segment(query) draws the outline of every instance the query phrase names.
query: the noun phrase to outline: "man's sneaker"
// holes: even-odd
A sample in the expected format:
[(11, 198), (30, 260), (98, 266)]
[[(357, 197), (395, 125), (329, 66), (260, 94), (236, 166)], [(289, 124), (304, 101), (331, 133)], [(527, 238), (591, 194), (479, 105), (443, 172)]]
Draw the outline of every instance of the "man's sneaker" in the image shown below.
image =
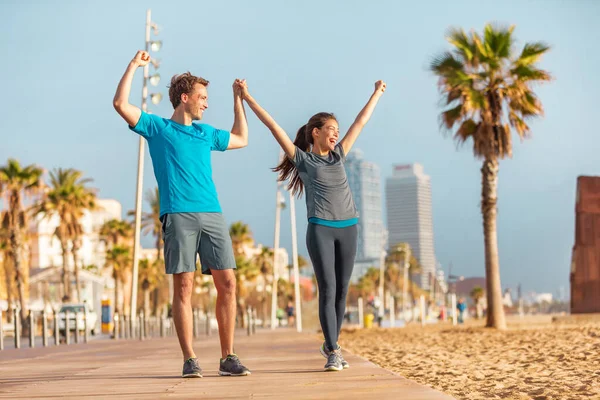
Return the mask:
[(224, 376), (244, 376), (252, 374), (249, 369), (242, 365), (239, 359), (236, 354), (230, 354), (225, 359), (221, 359), (220, 362), (219, 375)]
[(327, 362), (324, 367), (325, 372), (326, 371), (339, 371), (343, 370), (343, 367), (341, 362), (340, 351), (338, 350), (333, 350), (335, 351), (331, 351), (328, 357)]
[[(324, 341), (321, 347), (320, 346), (320, 351), (321, 355), (327, 359), (329, 356), (330, 352), (327, 347)], [(338, 350), (340, 351), (339, 356), (341, 360), (341, 363), (344, 369), (348, 369), (349, 368), (349, 364), (343, 357), (341, 353), (341, 346), (340, 348), (338, 344)]]
[(182, 376), (184, 378), (202, 378), (202, 370), (199, 365), (197, 358), (190, 358), (184, 362)]

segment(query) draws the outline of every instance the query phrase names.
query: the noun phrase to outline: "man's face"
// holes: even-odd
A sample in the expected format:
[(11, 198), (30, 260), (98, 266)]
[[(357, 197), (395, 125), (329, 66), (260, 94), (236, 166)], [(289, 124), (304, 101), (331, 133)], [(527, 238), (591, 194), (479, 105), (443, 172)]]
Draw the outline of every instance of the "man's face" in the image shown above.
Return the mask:
[(185, 107), (185, 111), (191, 115), (193, 120), (201, 120), (203, 115), (204, 110), (208, 109), (208, 94), (206, 86), (199, 83), (195, 83), (193, 91), (187, 94), (187, 101), (184, 101)]

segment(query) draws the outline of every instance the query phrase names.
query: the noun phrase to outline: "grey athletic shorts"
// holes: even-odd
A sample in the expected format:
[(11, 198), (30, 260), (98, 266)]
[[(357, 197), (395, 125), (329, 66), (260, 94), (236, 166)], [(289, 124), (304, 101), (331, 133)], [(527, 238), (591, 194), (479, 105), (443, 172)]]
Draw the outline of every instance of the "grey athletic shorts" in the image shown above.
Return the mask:
[(197, 256), (199, 254), (203, 274), (211, 275), (210, 270), (236, 269), (231, 239), (222, 213), (174, 213), (172, 214), (164, 214), (161, 218), (164, 243), (164, 255), (167, 274), (177, 274), (185, 272), (195, 272)]

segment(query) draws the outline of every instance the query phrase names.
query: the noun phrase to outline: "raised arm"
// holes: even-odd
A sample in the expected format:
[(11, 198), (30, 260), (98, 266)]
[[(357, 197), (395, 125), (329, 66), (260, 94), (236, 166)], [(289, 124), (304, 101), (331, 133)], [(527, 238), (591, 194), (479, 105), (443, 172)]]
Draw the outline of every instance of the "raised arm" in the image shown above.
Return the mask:
[(119, 83), (113, 101), (113, 105), (115, 109), (130, 126), (135, 126), (139, 120), (141, 115), (141, 109), (129, 103), (129, 98), (133, 77), (137, 68), (147, 65), (150, 61), (150, 57), (148, 53), (140, 50), (131, 61)]
[(230, 133), (231, 133), (229, 144), (227, 148), (228, 150), (242, 148), (248, 146), (248, 128), (246, 116), (241, 95), (241, 83), (246, 81), (242, 80), (236, 79), (233, 85), (234, 99), (234, 123)]
[(245, 80), (241, 86), (242, 92), (242, 97), (262, 123), (269, 129), (288, 157), (293, 158), (295, 155), (295, 150), (296, 148), (293, 142), (287, 134), (276, 122), (256, 101), (249, 93)]
[(363, 128), (369, 120), (381, 96), (384, 92), (386, 88), (386, 82), (380, 80), (375, 83), (375, 89), (367, 103), (358, 115), (346, 134), (340, 142), (345, 154), (348, 154), (362, 130)]

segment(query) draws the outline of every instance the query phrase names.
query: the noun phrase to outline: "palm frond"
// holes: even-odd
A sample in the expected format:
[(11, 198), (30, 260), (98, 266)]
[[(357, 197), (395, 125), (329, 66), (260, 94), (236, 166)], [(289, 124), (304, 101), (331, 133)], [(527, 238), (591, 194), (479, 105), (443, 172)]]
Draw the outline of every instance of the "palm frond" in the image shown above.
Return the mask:
[(526, 43), (519, 57), (515, 62), (518, 66), (528, 66), (535, 63), (539, 61), (544, 54), (550, 50), (550, 46), (543, 42), (536, 42), (532, 43)]
[(463, 29), (457, 28), (450, 28), (446, 34), (447, 41), (455, 47), (455, 53), (463, 59), (463, 63), (471, 63), (475, 58), (476, 49), (474, 45), (468, 36)]

